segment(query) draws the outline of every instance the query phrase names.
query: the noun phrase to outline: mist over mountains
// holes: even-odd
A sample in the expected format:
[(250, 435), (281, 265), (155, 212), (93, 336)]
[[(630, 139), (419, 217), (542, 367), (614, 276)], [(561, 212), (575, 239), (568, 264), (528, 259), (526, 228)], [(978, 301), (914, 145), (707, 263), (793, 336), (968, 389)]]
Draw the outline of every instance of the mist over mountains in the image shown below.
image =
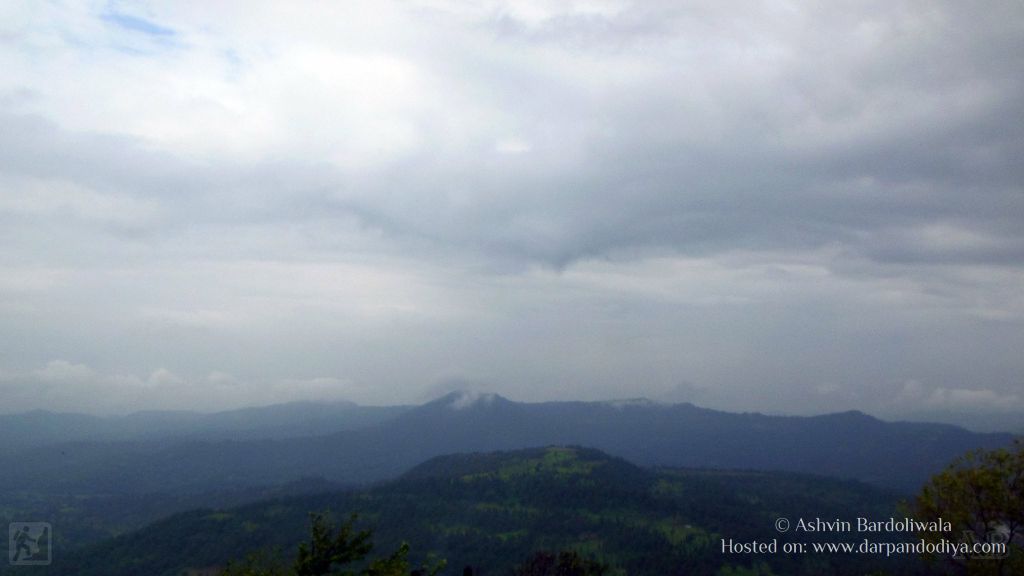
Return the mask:
[(1003, 433), (979, 434), (952, 425), (882, 421), (857, 411), (806, 417), (721, 412), (686, 404), (663, 405), (649, 401), (518, 403), (494, 394), (455, 392), (417, 407), (363, 407), (351, 404), (277, 406), (207, 416), (187, 413), (140, 414), (110, 419), (47, 413), (31, 413), (0, 418), (0, 430), (7, 439), (0, 461), (0, 490), (14, 490), (27, 485), (44, 492), (89, 491), (186, 494), (274, 485), (304, 477), (322, 477), (334, 483), (359, 484), (391, 478), (432, 457), (449, 453), (503, 450), (552, 445), (576, 445), (596, 448), (640, 465), (790, 471), (859, 480), (904, 492), (913, 492), (928, 478), (966, 450), (1009, 445), (1013, 435)]
[(212, 413), (202, 413), (187, 411), (147, 411), (107, 417), (73, 413), (62, 413), (39, 410), (15, 414), (0, 415), (0, 433), (5, 441), (0, 446), (0, 454), (9, 454), (28, 448), (72, 441), (100, 442), (167, 439), (237, 440), (277, 437), (281, 438), (319, 435), (369, 426), (388, 420), (407, 410), (407, 406), (360, 406), (351, 402), (295, 402)]

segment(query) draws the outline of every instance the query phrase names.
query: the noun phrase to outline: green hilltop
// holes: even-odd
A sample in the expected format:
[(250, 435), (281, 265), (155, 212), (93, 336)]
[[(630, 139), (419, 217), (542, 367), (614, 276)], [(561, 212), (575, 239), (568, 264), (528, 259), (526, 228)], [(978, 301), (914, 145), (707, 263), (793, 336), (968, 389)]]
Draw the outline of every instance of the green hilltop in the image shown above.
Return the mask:
[(569, 446), (503, 452), (442, 456), (418, 466), (396, 480), (366, 489), (278, 499), (222, 510), (200, 509), (176, 515), (138, 530), (56, 559), (50, 570), (19, 570), (18, 574), (130, 575), (175, 576), (194, 570), (211, 570), (258, 550), (279, 550), (286, 558), (307, 535), (309, 512), (327, 512), (339, 521), (358, 512), (357, 526), (371, 527), (379, 550), (390, 550), (408, 541), (414, 562), (428, 561), (427, 555), (448, 560), (447, 574), (461, 574), (464, 566), (474, 567), (474, 574), (510, 574), (511, 568), (537, 550), (571, 550), (609, 565), (611, 574), (651, 575), (692, 574), (862, 574), (882, 568), (891, 573), (912, 573), (917, 569), (914, 559), (881, 559), (871, 556), (769, 556), (722, 555), (721, 538), (743, 541), (777, 537), (773, 523), (778, 516), (840, 518), (862, 516), (886, 518), (896, 513), (897, 496), (862, 483), (789, 473), (669, 469), (643, 469), (595, 450)]

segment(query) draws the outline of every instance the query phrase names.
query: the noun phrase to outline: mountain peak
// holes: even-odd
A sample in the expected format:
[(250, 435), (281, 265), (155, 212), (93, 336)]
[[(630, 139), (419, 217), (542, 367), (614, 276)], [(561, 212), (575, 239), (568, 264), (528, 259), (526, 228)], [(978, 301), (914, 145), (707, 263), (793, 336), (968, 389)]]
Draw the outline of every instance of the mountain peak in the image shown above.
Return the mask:
[(451, 410), (460, 411), (472, 408), (487, 407), (502, 404), (510, 404), (511, 402), (505, 398), (495, 393), (487, 393), (469, 390), (460, 390), (445, 395), (427, 404), (439, 407), (444, 407)]
[(882, 422), (877, 418), (858, 410), (849, 410), (847, 411), (826, 414), (816, 417), (818, 418), (835, 419), (854, 422), (854, 421), (867, 422)]

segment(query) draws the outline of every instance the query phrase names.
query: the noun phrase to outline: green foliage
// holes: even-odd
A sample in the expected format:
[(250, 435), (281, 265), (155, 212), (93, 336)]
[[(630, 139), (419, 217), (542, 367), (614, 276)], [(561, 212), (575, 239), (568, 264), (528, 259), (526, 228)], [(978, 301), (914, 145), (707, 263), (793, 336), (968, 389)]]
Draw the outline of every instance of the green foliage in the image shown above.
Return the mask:
[[(895, 574), (912, 574), (917, 560), (909, 556), (882, 558), (869, 555), (777, 555), (767, 558), (722, 554), (719, 543), (723, 536), (741, 541), (763, 539), (778, 517), (868, 517), (884, 520), (894, 515), (898, 496), (858, 483), (798, 474), (715, 470), (645, 470), (597, 451), (580, 448), (547, 448), (497, 453), (450, 456), (431, 460), (398, 480), (363, 490), (282, 498), (219, 511), (203, 510), (180, 514), (99, 546), (58, 556), (48, 574), (86, 576), (179, 576), (185, 568), (206, 569), (260, 549), (296, 550), (303, 541), (311, 553), (309, 510), (328, 510), (342, 517), (360, 510), (360, 519), (374, 525), (373, 540), (379, 550), (398, 552), (382, 556), (375, 569), (381, 574), (396, 573), (395, 567), (430, 565), (428, 552), (448, 559), (453, 567), (471, 567), (474, 574), (507, 575), (538, 550), (570, 550), (608, 564), (607, 576), (714, 574), (725, 566), (758, 574), (864, 574), (880, 568)], [(237, 563), (231, 576), (294, 574), (292, 565), (280, 563), (276, 572), (264, 562)], [(368, 558), (342, 567), (356, 573), (374, 566)], [(352, 529), (345, 540), (351, 542), (359, 532)], [(821, 539), (838, 539), (841, 535), (822, 534)], [(337, 529), (324, 534), (337, 537)]]
[(759, 563), (748, 567), (726, 566), (717, 571), (715, 576), (773, 576), (775, 574), (767, 564), (763, 563)]
[(1006, 543), (1008, 553), (1001, 555), (984, 554), (955, 558), (945, 555), (931, 560), (952, 562), (972, 574), (1024, 574), (1024, 471), (1024, 441), (1018, 439), (1011, 450), (1004, 449), (972, 451), (954, 461), (946, 470), (934, 476), (917, 497), (913, 510), (917, 519), (936, 520), (940, 518), (952, 524), (952, 535), (926, 531), (920, 535), (926, 540), (934, 542), (943, 537), (966, 543)]
[(300, 544), (295, 564), (295, 576), (319, 576), (331, 573), (332, 567), (349, 564), (361, 560), (367, 556), (372, 549), (371, 534), (369, 530), (354, 531), (353, 525), (356, 518), (354, 514), (334, 535), (332, 527), (322, 515), (312, 514), (311, 542)]
[(220, 576), (289, 576), (293, 573), (286, 565), (279, 555), (274, 555), (264, 552), (257, 552), (248, 556), (242, 561), (229, 563)]
[(408, 558), (409, 546), (405, 542), (388, 557), (374, 559), (358, 572), (349, 570), (341, 571), (345, 567), (362, 563), (373, 549), (372, 533), (369, 529), (357, 530), (353, 527), (357, 518), (353, 513), (349, 520), (336, 529), (323, 514), (311, 514), (310, 541), (300, 544), (293, 567), (288, 570), (279, 559), (263, 553), (252, 554), (240, 564), (231, 564), (222, 572), (222, 576), (325, 576), (337, 574), (351, 576), (434, 576), (445, 566), (443, 561), (430, 569), (411, 570)]
[(544, 551), (539, 551), (526, 561), (515, 569), (514, 576), (604, 576), (608, 569), (607, 565), (581, 557), (576, 551), (563, 551), (557, 554)]

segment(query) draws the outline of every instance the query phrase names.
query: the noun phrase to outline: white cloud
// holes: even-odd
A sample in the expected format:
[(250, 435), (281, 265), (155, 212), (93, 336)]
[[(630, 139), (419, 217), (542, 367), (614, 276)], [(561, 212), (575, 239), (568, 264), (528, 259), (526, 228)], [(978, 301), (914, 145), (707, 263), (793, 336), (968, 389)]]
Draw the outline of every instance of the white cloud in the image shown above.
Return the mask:
[(516, 138), (500, 139), (495, 145), (495, 151), (501, 154), (521, 154), (531, 151), (532, 147), (530, 143), (524, 140)]
[(21, 218), (37, 218), (58, 217), (62, 219), (79, 219), (85, 221), (135, 227), (145, 227), (156, 218), (158, 210), (157, 202), (123, 193), (101, 193), (75, 183), (64, 180), (49, 180), (37, 178), (5, 178), (0, 173), (0, 187), (9, 190), (17, 190), (16, 194), (0, 195), (0, 215)]
[(462, 410), (482, 404), (487, 405), (491, 404), (496, 400), (497, 396), (492, 393), (483, 393), (472, 391), (461, 391), (453, 399), (449, 406), (452, 410)]
[(1024, 404), (1020, 395), (1016, 394), (1003, 394), (990, 389), (936, 388), (925, 401), (931, 406), (948, 409), (956, 409), (969, 411), (986, 410), (994, 410), (1004, 412), (1015, 412), (1024, 409)]
[(939, 386), (929, 386), (912, 378), (904, 383), (895, 400), (904, 410), (921, 412), (940, 411), (967, 413), (991, 412), (1012, 413), (1024, 410), (1024, 398), (1019, 393), (999, 391), (988, 388), (950, 388)]
[(205, 378), (206, 382), (214, 386), (234, 386), (239, 384), (238, 380), (231, 374), (221, 371), (212, 371)]
[(43, 367), (32, 372), (32, 376), (46, 382), (65, 383), (71, 385), (81, 385), (91, 383), (97, 376), (95, 372), (89, 367), (83, 364), (72, 363), (64, 360), (54, 360), (49, 362)]
[(159, 368), (150, 373), (145, 382), (151, 387), (178, 387), (186, 384), (186, 381), (172, 372), (164, 368)]
[(0, 398), (39, 406), (73, 375), (96, 395), (82, 405), (210, 405), (338, 394), (362, 401), (406, 401), (433, 382), (464, 373), (519, 399), (626, 397), (668, 390), (683, 378), (699, 383), (699, 400), (732, 409), (819, 410), (874, 406), (877, 383), (917, 378), (928, 384), (913, 402), (988, 406), (1014, 400), (1006, 384), (1021, 374), (1024, 262), (1020, 161), (1024, 88), (1019, 53), (1020, 2), (996, 2), (980, 12), (955, 3), (897, 2), (871, 8), (805, 2), (764, 4), (597, 1), (427, 2), (147, 4), (143, 5), (4, 3), (0, 13), (0, 363), (34, 384)]

